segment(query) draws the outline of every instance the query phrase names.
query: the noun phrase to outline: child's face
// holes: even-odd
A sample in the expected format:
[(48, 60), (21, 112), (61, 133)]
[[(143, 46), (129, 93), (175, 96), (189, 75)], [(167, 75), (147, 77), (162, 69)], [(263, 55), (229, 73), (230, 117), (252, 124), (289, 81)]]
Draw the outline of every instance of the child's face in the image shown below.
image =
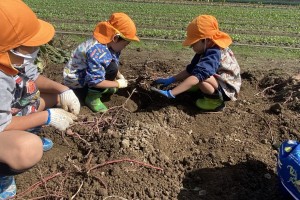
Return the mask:
[(205, 52), (206, 48), (206, 43), (205, 39), (203, 39), (199, 40), (199, 41), (195, 43), (190, 46), (194, 51), (195, 53), (199, 54), (203, 54)]
[(110, 43), (110, 47), (113, 51), (118, 53), (124, 49), (130, 42), (123, 39), (119, 39), (116, 41), (114, 41)]
[[(14, 49), (14, 50), (22, 54), (26, 55), (31, 54), (36, 51), (40, 47), (34, 47), (24, 46), (20, 46)], [(12, 64), (20, 65), (24, 62), (24, 58), (23, 58), (19, 56), (17, 56), (11, 53), (9, 53), (10, 59)]]

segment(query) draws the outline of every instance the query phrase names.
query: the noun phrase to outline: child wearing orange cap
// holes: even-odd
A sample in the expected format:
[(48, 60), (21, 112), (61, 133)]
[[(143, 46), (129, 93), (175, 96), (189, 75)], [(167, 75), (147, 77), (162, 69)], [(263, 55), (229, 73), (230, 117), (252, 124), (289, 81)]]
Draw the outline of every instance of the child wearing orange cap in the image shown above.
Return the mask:
[(64, 84), (70, 87), (70, 88), (79, 89), (79, 91), (87, 91), (87, 94), (85, 98), (85, 103), (93, 112), (104, 112), (108, 110), (101, 100), (103, 94), (111, 93), (115, 93), (118, 88), (123, 88), (127, 87), (127, 81), (119, 71), (119, 59), (121, 51), (132, 41), (139, 41), (139, 39), (136, 35), (136, 28), (134, 23), (129, 16), (124, 13), (113, 13), (108, 21), (99, 22), (95, 28), (93, 33), (93, 37), (79, 45), (73, 52), (69, 61), (65, 67), (63, 72), (64, 78)]
[[(32, 133), (36, 127), (39, 127), (45, 124), (53, 126), (62, 131), (66, 129), (76, 118), (74, 114), (78, 114), (80, 109), (79, 101), (74, 92), (67, 87), (59, 83), (53, 81), (39, 74), (34, 61), (38, 54), (39, 46), (44, 44), (51, 40), (54, 35), (54, 29), (52, 25), (44, 21), (38, 19), (32, 10), (22, 0), (0, 0), (0, 72), (0, 107), (0, 200), (14, 196), (16, 193), (16, 188), (14, 176), (23, 172), (34, 166), (42, 157), (44, 151), (49, 150), (53, 144), (51, 140), (43, 138), (42, 140), (36, 135)], [(64, 108), (50, 108), (59, 103)], [(73, 114), (63, 109), (70, 110)]]
[(193, 20), (187, 27), (187, 36), (183, 44), (185, 46), (190, 46), (194, 51), (196, 53), (191, 62), (183, 71), (176, 75), (168, 78), (159, 78), (154, 83), (161, 84), (165, 87), (177, 81), (182, 81), (179, 85), (171, 90), (163, 90), (153, 89), (157, 92), (169, 98), (173, 98), (183, 92), (198, 89), (203, 93), (204, 98), (199, 98), (196, 102), (196, 106), (203, 111), (211, 112), (223, 110), (225, 106), (224, 101), (235, 100), (240, 90), (241, 84), (240, 68), (236, 59), (232, 51), (229, 47), (232, 41), (229, 35), (219, 30), (217, 21), (215, 17), (210, 15), (200, 15)]

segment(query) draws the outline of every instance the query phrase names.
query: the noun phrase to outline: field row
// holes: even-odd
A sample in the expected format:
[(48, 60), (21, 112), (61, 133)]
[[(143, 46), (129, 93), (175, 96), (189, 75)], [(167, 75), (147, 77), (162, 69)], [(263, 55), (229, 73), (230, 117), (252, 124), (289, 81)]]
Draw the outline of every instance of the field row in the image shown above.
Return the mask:
[(244, 3), (246, 7), (247, 6), (254, 4), (267, 5), (300, 5), (300, 4), (299, 0), (125, 0), (128, 2), (141, 2), (154, 3), (158, 2), (163, 3), (184, 4), (196, 4), (200, 2), (201, 3), (225, 3)]
[(259, 6), (261, 5), (244, 6), (244, 4), (232, 4), (228, 3), (220, 4), (210, 4), (198, 2), (190, 5), (190, 1), (181, 1), (186, 3), (172, 3), (167, 1), (161, 2), (159, 1), (150, 3), (138, 1), (131, 1), (101, 0), (97, 1), (87, 0), (83, 1), (79, 0), (66, 0), (62, 1), (54, 0), (43, 1), (29, 0), (25, 0), (34, 10), (40, 18), (44, 19), (53, 23), (57, 30), (64, 31), (93, 32), (92, 31), (96, 23), (107, 19), (112, 12), (124, 12), (131, 16), (137, 25), (139, 37), (152, 37), (164, 39), (176, 39), (180, 40), (184, 39), (186, 26), (193, 18), (200, 14), (210, 14), (216, 16), (219, 22), (220, 29), (230, 34), (236, 43), (265, 44), (278, 46), (285, 45), (293, 47), (300, 47), (300, 29), (299, 27), (300, 13), (298, 6), (291, 6), (287, 7), (279, 6)]

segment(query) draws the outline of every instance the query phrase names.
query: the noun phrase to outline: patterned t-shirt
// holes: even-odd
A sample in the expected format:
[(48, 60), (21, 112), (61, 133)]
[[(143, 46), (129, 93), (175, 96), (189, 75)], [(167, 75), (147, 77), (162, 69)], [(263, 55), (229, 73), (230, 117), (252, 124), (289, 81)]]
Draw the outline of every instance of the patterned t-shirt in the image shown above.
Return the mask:
[(25, 116), (32, 113), (36, 112), (39, 106), (40, 102), (40, 93), (35, 83), (35, 81), (39, 75), (36, 65), (30, 64), (23, 68), (18, 68), (19, 73), (14, 76), (10, 76), (1, 71), (0, 72), (0, 86), (1, 84), (0, 93), (0, 131), (1, 133), (10, 122), (11, 122), (12, 116)]
[(237, 97), (240, 90), (241, 84), (240, 68), (238, 63), (231, 49), (229, 48), (221, 49), (218, 47), (213, 47), (206, 50), (204, 54), (195, 54), (191, 62), (186, 69), (188, 73), (197, 77), (201, 81), (205, 80), (213, 75), (215, 77), (227, 96), (232, 100), (236, 100)]
[(105, 80), (105, 73), (106, 69), (113, 60), (118, 66), (120, 53), (115, 53), (105, 45), (100, 43), (96, 39), (92, 38), (80, 44), (72, 53), (71, 58), (65, 67), (63, 72), (64, 80), (64, 84), (71, 88), (82, 88), (86, 86), (92, 87)]

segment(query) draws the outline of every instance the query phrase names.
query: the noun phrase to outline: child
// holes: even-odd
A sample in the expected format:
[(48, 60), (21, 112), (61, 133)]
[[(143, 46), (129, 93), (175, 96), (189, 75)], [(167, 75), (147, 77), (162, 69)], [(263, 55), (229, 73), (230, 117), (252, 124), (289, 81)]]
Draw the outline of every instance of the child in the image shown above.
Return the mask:
[(190, 90), (198, 89), (203, 93), (204, 97), (197, 100), (195, 105), (203, 111), (221, 111), (225, 106), (224, 101), (235, 100), (240, 90), (241, 85), (240, 68), (232, 52), (228, 47), (232, 42), (232, 41), (229, 35), (219, 30), (217, 21), (215, 17), (208, 15), (200, 15), (193, 20), (187, 27), (187, 37), (183, 43), (184, 46), (190, 46), (196, 53), (191, 62), (183, 71), (176, 75), (168, 78), (159, 78), (154, 83), (161, 84), (165, 87), (177, 81), (182, 81), (179, 85), (171, 90), (156, 90), (161, 94), (169, 98), (173, 98), (183, 92)]
[(139, 39), (136, 35), (136, 28), (134, 23), (130, 18), (130, 17), (123, 13), (113, 13), (108, 21), (104, 21), (97, 24), (93, 33), (93, 37), (79, 45), (73, 52), (69, 61), (64, 70), (64, 84), (72, 88), (83, 88), (87, 93), (85, 100), (86, 105), (94, 112), (103, 112), (107, 111), (107, 107), (102, 103), (101, 98), (104, 93), (115, 93), (117, 89), (115, 88), (123, 88), (127, 87), (127, 81), (119, 71), (119, 59), (121, 51), (132, 41), (139, 41)]
[(74, 114), (78, 114), (80, 109), (80, 104), (74, 92), (67, 87), (59, 83), (53, 81), (41, 75), (37, 72), (37, 68), (33, 63), (38, 54), (39, 46), (44, 44), (51, 40), (54, 35), (54, 29), (52, 25), (44, 21), (38, 19), (31, 9), (21, 0), (0, 0), (0, 25), (1, 29), (0, 34), (0, 200), (16, 195), (16, 187), (14, 179), (14, 175), (19, 174), (33, 167), (41, 158), (43, 154), (43, 150), (49, 150), (52, 146), (52, 140), (42, 140), (37, 136), (29, 132), (28, 130), (45, 125), (51, 125), (62, 131), (64, 130), (72, 123), (76, 116), (60, 108), (53, 108), (42, 111), (45, 109), (53, 106), (58, 103), (66, 110), (71, 110)]

